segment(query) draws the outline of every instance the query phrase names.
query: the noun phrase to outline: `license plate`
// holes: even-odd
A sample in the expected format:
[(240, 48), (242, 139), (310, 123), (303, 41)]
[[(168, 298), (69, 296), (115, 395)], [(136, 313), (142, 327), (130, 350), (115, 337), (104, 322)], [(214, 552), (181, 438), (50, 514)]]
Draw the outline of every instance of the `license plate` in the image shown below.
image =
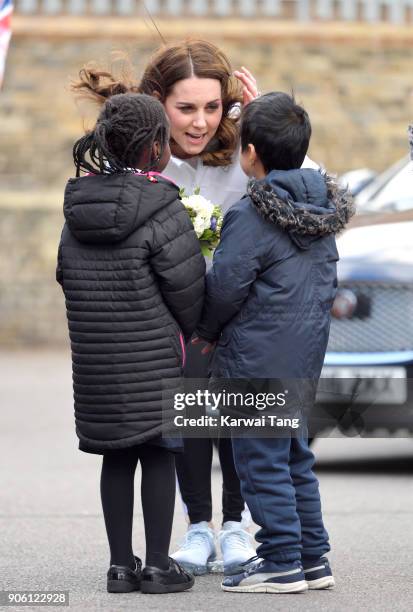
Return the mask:
[(321, 403), (340, 403), (397, 404), (404, 404), (407, 400), (407, 389), (406, 370), (402, 367), (383, 366), (371, 367), (343, 367), (325, 366), (322, 371), (317, 393), (317, 401)]

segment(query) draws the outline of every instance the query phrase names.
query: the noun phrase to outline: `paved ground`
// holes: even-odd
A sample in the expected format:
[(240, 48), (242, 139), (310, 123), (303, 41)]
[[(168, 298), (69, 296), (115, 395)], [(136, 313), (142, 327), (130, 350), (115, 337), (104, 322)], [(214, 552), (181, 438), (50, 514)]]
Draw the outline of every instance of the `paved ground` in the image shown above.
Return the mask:
[[(220, 576), (200, 577), (191, 592), (176, 595), (156, 596), (136, 594), (108, 595), (105, 588), (108, 553), (99, 497), (99, 458), (78, 452), (72, 421), (71, 378), (68, 354), (44, 352), (21, 353), (0, 353), (0, 533), (0, 589), (70, 589), (70, 608), (87, 611), (152, 610), (182, 611), (243, 610), (249, 605), (257, 610), (326, 611), (404, 611), (413, 609), (412, 563), (413, 559), (413, 440), (355, 439), (326, 439), (317, 441), (315, 447), (326, 521), (334, 549), (331, 555), (338, 587), (332, 592), (316, 592), (299, 595), (245, 595), (224, 593), (219, 590)], [(143, 530), (141, 508), (137, 505), (134, 532), (136, 554), (143, 553)], [(178, 543), (185, 530), (181, 509), (177, 503), (172, 546)], [(220, 491), (220, 474), (214, 467), (214, 492), (217, 508)], [(219, 513), (214, 519), (219, 525)]]

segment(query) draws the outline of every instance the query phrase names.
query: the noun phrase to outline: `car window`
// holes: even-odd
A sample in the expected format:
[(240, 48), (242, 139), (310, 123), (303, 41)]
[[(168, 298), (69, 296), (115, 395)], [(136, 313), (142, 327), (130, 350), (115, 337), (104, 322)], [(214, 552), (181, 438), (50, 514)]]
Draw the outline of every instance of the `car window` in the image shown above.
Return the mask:
[(401, 211), (413, 209), (413, 161), (404, 161), (393, 173), (384, 178), (388, 179), (383, 181), (383, 174), (368, 187), (368, 194), (362, 192), (363, 196), (358, 203), (358, 208), (360, 212), (388, 212)]

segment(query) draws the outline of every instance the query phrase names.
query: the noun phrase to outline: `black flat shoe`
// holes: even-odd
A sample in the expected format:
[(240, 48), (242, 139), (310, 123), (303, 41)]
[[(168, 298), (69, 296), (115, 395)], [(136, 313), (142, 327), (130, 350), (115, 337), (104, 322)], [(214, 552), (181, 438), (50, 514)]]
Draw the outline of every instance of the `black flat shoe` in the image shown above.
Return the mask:
[(139, 591), (141, 586), (142, 561), (136, 556), (134, 557), (136, 564), (135, 571), (126, 566), (115, 565), (111, 565), (107, 573), (107, 591), (113, 593), (123, 593), (135, 591)]
[(175, 560), (169, 557), (169, 568), (164, 570), (151, 566), (147, 566), (142, 570), (141, 593), (159, 594), (186, 591), (194, 585), (194, 577), (183, 569)]

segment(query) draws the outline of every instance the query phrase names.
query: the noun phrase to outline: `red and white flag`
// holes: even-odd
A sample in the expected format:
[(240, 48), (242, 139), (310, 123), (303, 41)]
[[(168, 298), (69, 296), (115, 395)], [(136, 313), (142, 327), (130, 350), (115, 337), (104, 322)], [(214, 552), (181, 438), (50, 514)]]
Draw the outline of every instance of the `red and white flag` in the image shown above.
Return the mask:
[(5, 64), (11, 33), (11, 16), (13, 9), (13, 4), (12, 0), (0, 0), (0, 86), (1, 86), (3, 78)]

